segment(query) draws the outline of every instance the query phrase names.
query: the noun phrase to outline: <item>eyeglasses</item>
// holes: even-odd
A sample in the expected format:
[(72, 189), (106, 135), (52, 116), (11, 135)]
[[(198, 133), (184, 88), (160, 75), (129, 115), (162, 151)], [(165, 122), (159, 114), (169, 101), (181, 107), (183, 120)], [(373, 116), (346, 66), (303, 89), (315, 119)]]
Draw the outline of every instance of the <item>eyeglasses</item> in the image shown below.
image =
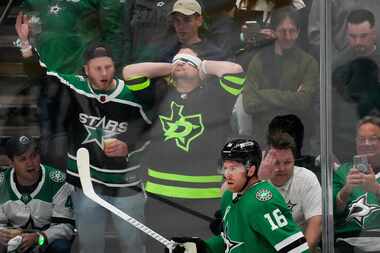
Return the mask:
[(375, 136), (363, 137), (357, 137), (357, 139), (356, 140), (358, 144), (377, 144), (379, 142), (380, 138), (380, 136), (373, 135)]

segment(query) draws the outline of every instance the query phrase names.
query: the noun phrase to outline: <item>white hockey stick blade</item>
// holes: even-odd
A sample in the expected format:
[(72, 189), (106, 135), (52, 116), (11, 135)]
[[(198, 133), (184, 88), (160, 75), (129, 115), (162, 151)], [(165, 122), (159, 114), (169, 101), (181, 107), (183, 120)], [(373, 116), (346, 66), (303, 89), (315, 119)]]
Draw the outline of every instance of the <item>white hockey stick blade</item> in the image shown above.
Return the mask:
[(121, 218), (136, 228), (155, 239), (169, 249), (169, 253), (174, 249), (177, 244), (176, 242), (167, 239), (151, 229), (119, 209), (101, 198), (95, 193), (92, 183), (91, 179), (90, 170), (89, 153), (86, 148), (80, 148), (77, 152), (77, 164), (80, 180), (82, 187), (83, 192), (87, 197), (108, 210)]

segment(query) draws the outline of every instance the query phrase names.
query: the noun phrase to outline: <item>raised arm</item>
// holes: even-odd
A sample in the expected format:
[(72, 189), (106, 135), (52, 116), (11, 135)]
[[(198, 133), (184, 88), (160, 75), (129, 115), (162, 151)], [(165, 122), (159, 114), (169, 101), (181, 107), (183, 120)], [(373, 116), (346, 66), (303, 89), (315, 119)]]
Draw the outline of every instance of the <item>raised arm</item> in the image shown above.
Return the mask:
[(20, 47), (23, 58), (27, 58), (32, 56), (33, 54), (32, 47), (29, 42), (28, 37), (29, 39), (29, 32), (28, 17), (21, 12), (18, 13), (16, 20), (16, 24), (15, 26), (18, 37), (20, 41)]
[(239, 64), (227, 61), (219, 61), (207, 60), (203, 60), (200, 67), (203, 74), (211, 75), (215, 75), (219, 77), (221, 77), (225, 74), (234, 74), (243, 72), (243, 69)]
[(131, 77), (140, 75), (145, 76), (149, 78), (154, 78), (162, 76), (165, 76), (170, 74), (172, 68), (172, 64), (170, 63), (160, 63), (150, 62), (146, 62), (144, 63), (140, 63), (128, 65), (123, 68), (123, 80), (127, 80)]

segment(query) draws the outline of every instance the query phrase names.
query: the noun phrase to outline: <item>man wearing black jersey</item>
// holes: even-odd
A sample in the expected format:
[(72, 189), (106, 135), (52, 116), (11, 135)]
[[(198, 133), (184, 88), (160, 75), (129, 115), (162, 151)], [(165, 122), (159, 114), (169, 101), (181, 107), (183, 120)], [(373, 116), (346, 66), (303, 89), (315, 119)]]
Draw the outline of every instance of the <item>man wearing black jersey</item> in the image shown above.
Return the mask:
[[(21, 52), (24, 59), (25, 70), (30, 77), (37, 78), (47, 85), (55, 85), (63, 87), (68, 91), (71, 101), (66, 119), (69, 136), (69, 142), (67, 174), (67, 181), (77, 187), (73, 195), (74, 210), (79, 232), (79, 240), (81, 247), (81, 252), (104, 252), (104, 232), (106, 225), (107, 211), (85, 197), (80, 189), (80, 184), (76, 159), (77, 148), (84, 147), (90, 151), (90, 160), (91, 176), (96, 192), (106, 200), (142, 222), (144, 218), (144, 207), (145, 199), (140, 187), (141, 181), (139, 177), (140, 165), (138, 155), (145, 149), (141, 139), (142, 132), (152, 123), (145, 112), (149, 103), (150, 78), (155, 76), (131, 76), (125, 77), (125, 81), (114, 78), (115, 69), (110, 49), (103, 45), (98, 44), (88, 48), (85, 53), (85, 62), (84, 69), (86, 76), (63, 74), (49, 71), (43, 62), (38, 63), (38, 54), (32, 48), (28, 41), (29, 29), (27, 22), (27, 17), (21, 14), (17, 16), (16, 29), (21, 42)], [(144, 251), (143, 247), (142, 238), (138, 231), (127, 223), (123, 222), (116, 217), (112, 216), (116, 228), (119, 233), (120, 245), (124, 251), (140, 253)]]

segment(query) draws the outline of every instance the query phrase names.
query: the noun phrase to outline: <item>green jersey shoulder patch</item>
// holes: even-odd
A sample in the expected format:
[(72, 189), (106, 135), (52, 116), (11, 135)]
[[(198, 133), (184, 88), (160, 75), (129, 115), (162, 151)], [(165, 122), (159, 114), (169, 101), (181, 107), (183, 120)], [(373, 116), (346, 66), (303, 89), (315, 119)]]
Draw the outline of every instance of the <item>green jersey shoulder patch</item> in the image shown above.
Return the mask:
[(54, 169), (49, 172), (49, 177), (53, 182), (60, 183), (64, 183), (66, 179), (66, 175), (62, 172), (58, 170)]
[(271, 197), (273, 196), (271, 191), (267, 189), (261, 189), (256, 192), (256, 198), (260, 201), (267, 201), (273, 198)]

